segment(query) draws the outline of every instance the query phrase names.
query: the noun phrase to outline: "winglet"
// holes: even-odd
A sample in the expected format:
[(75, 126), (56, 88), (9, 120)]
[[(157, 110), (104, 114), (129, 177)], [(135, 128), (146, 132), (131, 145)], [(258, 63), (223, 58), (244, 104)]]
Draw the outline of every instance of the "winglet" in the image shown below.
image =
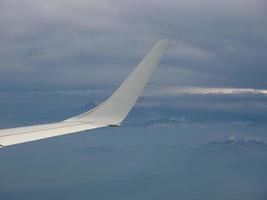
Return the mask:
[(106, 123), (112, 125), (120, 125), (121, 123), (126, 117), (134, 105), (143, 90), (149, 79), (152, 73), (162, 57), (166, 50), (170, 42), (170, 39), (165, 39), (158, 41), (155, 45), (149, 52), (146, 56), (128, 77), (115, 92), (115, 93), (104, 102), (98, 106), (87, 112), (83, 113), (79, 115), (66, 120), (67, 121), (74, 121), (95, 122)]

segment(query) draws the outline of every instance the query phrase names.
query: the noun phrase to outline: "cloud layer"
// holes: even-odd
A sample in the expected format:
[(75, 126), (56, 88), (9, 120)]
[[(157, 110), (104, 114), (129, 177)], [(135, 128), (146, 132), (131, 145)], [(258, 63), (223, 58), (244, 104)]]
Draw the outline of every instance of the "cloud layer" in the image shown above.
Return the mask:
[(0, 60), (0, 90), (41, 90), (95, 88), (102, 87), (115, 87), (139, 61), (150, 47), (158, 40), (165, 37), (170, 37), (176, 41), (176, 46), (171, 48), (163, 61), (154, 78), (158, 83), (189, 86), (228, 87), (257, 88), (267, 88), (267, 81), (265, 77), (267, 63), (265, 53), (267, 48), (266, 3), (262, 0), (251, 1), (247, 0), (227, 0), (222, 2), (207, 0), (199, 2), (191, 0), (187, 1), (177, 1), (169, 0), (162, 2), (157, 0), (145, 1), (124, 1), (120, 0), (106, 1), (61, 1), (5, 0), (0, 2)]
[(209, 87), (184, 87), (166, 86), (162, 86), (164, 87), (157, 88), (153, 87), (148, 93), (147, 95), (160, 95), (164, 96), (165, 95), (170, 96), (174, 96), (186, 94), (199, 95), (248, 95), (267, 95), (267, 90), (256, 89), (246, 88), (235, 88)]

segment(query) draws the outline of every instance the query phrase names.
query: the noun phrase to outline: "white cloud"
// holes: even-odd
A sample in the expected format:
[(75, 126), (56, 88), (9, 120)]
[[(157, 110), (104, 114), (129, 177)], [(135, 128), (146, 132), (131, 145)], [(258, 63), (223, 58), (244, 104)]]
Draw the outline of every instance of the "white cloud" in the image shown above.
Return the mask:
[(171, 95), (190, 94), (209, 95), (238, 95), (242, 94), (253, 95), (267, 95), (267, 90), (262, 89), (242, 88), (230, 88), (210, 87), (182, 87), (170, 86), (167, 86), (159, 88), (154, 88), (149, 91), (148, 92), (149, 95)]

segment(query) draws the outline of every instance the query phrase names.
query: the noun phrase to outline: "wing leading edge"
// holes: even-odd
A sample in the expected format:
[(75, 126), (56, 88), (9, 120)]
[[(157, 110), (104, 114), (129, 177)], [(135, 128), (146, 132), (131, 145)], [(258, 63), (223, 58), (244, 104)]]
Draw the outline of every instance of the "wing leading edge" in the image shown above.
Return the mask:
[(157, 42), (141, 62), (121, 85), (113, 94), (113, 95), (104, 102), (91, 110), (61, 122), (40, 125), (30, 126), (0, 130), (0, 146), (3, 147), (47, 138), (51, 137), (94, 129), (114, 125), (119, 125), (126, 117), (134, 105), (148, 81), (152, 73), (162, 57), (169, 44), (169, 39), (165, 39)]

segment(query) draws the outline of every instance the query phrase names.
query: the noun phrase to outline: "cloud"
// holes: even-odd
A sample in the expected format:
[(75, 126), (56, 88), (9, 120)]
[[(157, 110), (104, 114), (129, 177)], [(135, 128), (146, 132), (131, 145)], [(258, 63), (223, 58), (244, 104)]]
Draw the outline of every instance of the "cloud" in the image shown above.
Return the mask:
[(229, 137), (229, 140), (234, 142), (238, 140), (237, 139), (236, 137), (232, 135), (232, 136)]
[[(171, 47), (153, 78), (159, 82), (174, 83), (185, 86), (187, 85), (216, 87), (267, 88), (267, 81), (265, 77), (267, 60), (265, 55), (267, 40), (265, 2), (261, 0), (251, 1), (247, 0), (217, 1), (205, 0), (200, 3), (192, 0), (186, 1), (179, 1), (169, 0), (162, 2), (157, 0), (149, 1), (124, 1), (120, 0), (106, 1), (63, 1), (5, 0), (0, 2), (0, 60), (0, 90), (39, 90), (44, 88), (49, 89), (79, 89), (106, 85), (115, 86), (140, 60), (151, 46), (158, 40), (165, 37), (170, 37), (176, 41), (176, 47)], [(167, 79), (163, 77), (171, 77)]]
[(151, 96), (158, 95), (168, 95), (172, 96), (184, 94), (195, 95), (243, 95), (241, 94), (250, 95), (267, 95), (267, 90), (258, 89), (244, 88), (222, 88), (216, 87), (218, 88), (212, 87), (184, 87), (166, 86), (164, 87), (150, 89), (152, 90), (148, 92), (148, 95), (153, 95)]
[(152, 128), (151, 127), (157, 128), (157, 127), (174, 128), (178, 126), (185, 125), (192, 125), (191, 122), (187, 121), (187, 119), (183, 116), (182, 116), (178, 118), (173, 117), (169, 118), (158, 118), (152, 119), (142, 122), (138, 123), (134, 123), (130, 125), (133, 126), (139, 126), (148, 128), (148, 127)]

